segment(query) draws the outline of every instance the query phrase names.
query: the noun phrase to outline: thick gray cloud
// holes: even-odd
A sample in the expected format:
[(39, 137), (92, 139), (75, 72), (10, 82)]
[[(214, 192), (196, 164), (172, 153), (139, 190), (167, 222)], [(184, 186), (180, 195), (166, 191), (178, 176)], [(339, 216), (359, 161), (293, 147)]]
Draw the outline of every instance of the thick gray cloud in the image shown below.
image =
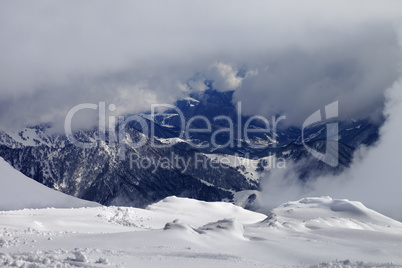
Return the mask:
[[(395, 80), (399, 56), (394, 27), (400, 24), (402, 4), (398, 1), (374, 2), (355, 1), (352, 5), (346, 1), (335, 2), (307, 1), (302, 5), (296, 6), (290, 2), (285, 3), (261, 1), (200, 1), (196, 2), (180, 1), (39, 1), (1, 1), (0, 13), (0, 127), (50, 122), (62, 126), (66, 112), (78, 103), (103, 101), (116, 104), (116, 113), (136, 112), (148, 109), (150, 103), (172, 102), (192, 90), (203, 90), (202, 79), (215, 79), (214, 86), (220, 90), (236, 89), (236, 100), (242, 100), (244, 112), (268, 115), (274, 112), (287, 114), (289, 123), (299, 123), (305, 115), (335, 99), (340, 99), (341, 111), (345, 117), (367, 115), (383, 107), (383, 90)], [(245, 66), (250, 70), (243, 81), (232, 74)], [(187, 82), (199, 72), (201, 81)]]
[(341, 119), (360, 118), (378, 115), (381, 111), (384, 101), (384, 92), (399, 76), (400, 52), (395, 31), (384, 25), (375, 24), (371, 26), (367, 25), (352, 34), (344, 32), (336, 34), (338, 41), (332, 40), (332, 33), (321, 33), (328, 36), (328, 40), (313, 50), (307, 50), (296, 48), (278, 53), (272, 53), (261, 61), (262, 65), (255, 67), (256, 75), (246, 77), (235, 95), (236, 99), (243, 102), (243, 111), (250, 114), (273, 115), (277, 113), (287, 115), (287, 124), (300, 124), (311, 114), (324, 106), (337, 100), (339, 101), (339, 110)]

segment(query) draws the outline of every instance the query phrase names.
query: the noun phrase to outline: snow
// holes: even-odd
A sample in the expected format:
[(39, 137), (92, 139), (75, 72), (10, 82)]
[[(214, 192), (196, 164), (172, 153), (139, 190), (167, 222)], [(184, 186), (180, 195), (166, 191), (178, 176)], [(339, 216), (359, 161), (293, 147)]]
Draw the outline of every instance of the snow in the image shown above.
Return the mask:
[[(377, 267), (401, 267), (402, 263), (402, 223), (394, 220), (366, 207), (360, 202), (324, 197), (313, 197), (285, 203), (272, 210), (266, 215), (244, 209), (229, 203), (219, 202), (205, 202), (186, 198), (168, 197), (143, 209), (128, 207), (113, 207), (96, 206), (88, 207), (88, 203), (53, 191), (27, 178), (0, 160), (1, 207), (7, 211), (0, 211), (0, 267), (195, 267)], [(15, 202), (32, 209), (11, 210)], [(60, 208), (33, 208), (37, 205), (41, 207), (45, 204)], [(78, 208), (63, 208), (71, 205), (74, 201)]]
[[(147, 207), (147, 210), (153, 211), (158, 213), (166, 215), (168, 221), (172, 221), (175, 219), (179, 218), (185, 222), (194, 226), (198, 226), (217, 221), (224, 218), (230, 218), (234, 217), (243, 224), (249, 224), (265, 219), (266, 215), (247, 210), (229, 203), (221, 202), (206, 202), (192, 199), (173, 197), (168, 197), (159, 202)], [(176, 212), (172, 215), (172, 211)]]
[(374, 230), (378, 231), (387, 230), (392, 227), (397, 229), (402, 228), (402, 223), (398, 222), (364, 206), (361, 202), (354, 201), (350, 201), (346, 199), (333, 199), (329, 197), (321, 197), (319, 198), (304, 198), (298, 201), (284, 203), (271, 211), (268, 219), (264, 220), (264, 224), (274, 225), (279, 228), (291, 228), (299, 230), (306, 229), (322, 229), (329, 228), (333, 229), (338, 228), (366, 230)]
[(402, 245), (402, 224), (365, 207), (361, 203), (344, 200), (334, 200), (328, 197), (308, 198), (286, 203), (271, 211), (269, 216), (246, 210), (228, 203), (218, 202), (204, 202), (185, 198), (169, 197), (144, 209), (124, 207), (101, 207), (66, 209), (30, 209), (0, 212), (0, 266), (22, 266), (43, 267), (53, 266), (68, 267), (209, 267), (290, 267), (294, 266), (335, 267), (394, 267), (402, 264), (400, 249)]
[(184, 143), (188, 142), (180, 138), (154, 138), (156, 139), (162, 143), (165, 144), (173, 145), (179, 143)]
[(233, 195), (233, 203), (238, 206), (242, 207), (246, 207), (250, 196), (253, 195), (257, 196), (256, 197), (256, 201), (257, 200), (261, 199), (259, 197), (261, 193), (260, 191), (254, 190), (241, 190), (243, 191), (234, 192)]
[(51, 189), (27, 177), (9, 165), (4, 159), (0, 157), (0, 210), (13, 210), (27, 208), (39, 208), (54, 207), (59, 208), (86, 207), (100, 206), (99, 204), (92, 202), (81, 200)]
[(43, 145), (50, 146), (52, 138), (44, 131), (33, 128), (23, 128), (22, 130), (18, 131), (0, 131), (0, 135), (7, 135), (15, 142), (21, 145), (26, 146), (38, 146)]

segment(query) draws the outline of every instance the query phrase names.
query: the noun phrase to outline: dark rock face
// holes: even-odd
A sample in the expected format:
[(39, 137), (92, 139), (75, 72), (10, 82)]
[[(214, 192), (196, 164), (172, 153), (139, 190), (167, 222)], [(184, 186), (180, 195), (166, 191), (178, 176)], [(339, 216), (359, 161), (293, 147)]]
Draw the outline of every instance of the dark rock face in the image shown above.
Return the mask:
[[(211, 133), (192, 133), (190, 137), (192, 142), (199, 145), (209, 144), (203, 148), (191, 146), (186, 141), (178, 140), (169, 146), (160, 146), (167, 142), (171, 142), (182, 133), (176, 110), (167, 110), (151, 119), (148, 114), (140, 115), (150, 127), (154, 122), (154, 136), (144, 135), (139, 125), (132, 121), (125, 127), (125, 133), (131, 141), (138, 141), (145, 137), (146, 143), (138, 149), (128, 144), (123, 155), (108, 140), (100, 141), (94, 148), (81, 148), (72, 144), (65, 135), (46, 135), (46, 126), (31, 127), (15, 133), (0, 130), (0, 155), (15, 168), (35, 180), (47, 186), (74, 196), (108, 205), (126, 205), (142, 207), (171, 195), (193, 198), (208, 201), (232, 200), (234, 192), (245, 190), (259, 190), (259, 179), (250, 179), (249, 173), (243, 165), (217, 164), (207, 154), (224, 154), (257, 159), (258, 165), (251, 171), (254, 175), (266, 172), (267, 164), (264, 158), (270, 155), (293, 161), (307, 161), (299, 171), (299, 176), (303, 181), (316, 173), (337, 173), (349, 166), (355, 149), (361, 144), (372, 145), (378, 138), (379, 126), (367, 120), (339, 122), (339, 166), (332, 167), (312, 157), (303, 146), (301, 138), (301, 129), (296, 127), (282, 128), (278, 127), (275, 137), (259, 133), (250, 133), (250, 139), (258, 143), (269, 145), (265, 148), (254, 148), (234, 135), (234, 146), (215, 147), (210, 144), (211, 138)], [(248, 118), (243, 116), (239, 122), (236, 108), (232, 101), (233, 92), (217, 92), (212, 90), (192, 95), (192, 98), (178, 101), (176, 106), (180, 109), (187, 121), (194, 116), (203, 116), (212, 122), (212, 132), (229, 126), (226, 120), (214, 120), (214, 117), (223, 115), (233, 120), (235, 129), (243, 127)], [(326, 142), (325, 122), (306, 129), (304, 135), (306, 144), (317, 151), (325, 152)], [(75, 132), (75, 137), (81, 141), (97, 140), (99, 134), (96, 130)], [(218, 144), (224, 144), (230, 139), (228, 132), (222, 132), (215, 137)], [(261, 122), (255, 121), (249, 125), (253, 128), (261, 128)], [(191, 128), (206, 128), (199, 122), (194, 122)], [(251, 205), (256, 197), (249, 196)]]

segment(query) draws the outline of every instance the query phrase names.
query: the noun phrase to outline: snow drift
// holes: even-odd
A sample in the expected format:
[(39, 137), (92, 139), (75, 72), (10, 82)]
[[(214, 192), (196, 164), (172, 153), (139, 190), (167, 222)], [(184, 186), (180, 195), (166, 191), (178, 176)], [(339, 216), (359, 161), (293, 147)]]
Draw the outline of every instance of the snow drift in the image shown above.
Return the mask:
[(185, 198), (169, 197), (144, 209), (128, 207), (101, 207), (66, 209), (27, 209), (16, 211), (0, 211), (0, 266), (8, 267), (176, 267), (310, 267), (402, 267), (402, 257), (399, 252), (402, 245), (402, 223), (389, 218), (366, 207), (359, 202), (327, 197), (311, 197), (285, 203), (274, 209), (267, 215), (254, 212), (223, 202), (206, 202)]

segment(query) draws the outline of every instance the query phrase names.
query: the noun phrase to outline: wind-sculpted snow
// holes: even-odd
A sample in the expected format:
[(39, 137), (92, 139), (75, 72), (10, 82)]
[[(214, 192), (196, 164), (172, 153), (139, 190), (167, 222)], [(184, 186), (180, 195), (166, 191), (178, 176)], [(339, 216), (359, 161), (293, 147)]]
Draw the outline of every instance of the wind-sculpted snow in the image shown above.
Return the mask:
[(66, 209), (27, 209), (16, 211), (0, 211), (0, 267), (297, 267), (401, 267), (402, 263), (400, 252), (402, 245), (402, 224), (367, 208), (359, 202), (333, 199), (329, 197), (305, 198), (300, 200), (286, 203), (272, 210), (269, 216), (253, 212), (224, 202), (205, 202), (185, 198), (169, 197), (144, 209), (128, 207), (101, 207)]
[(202, 225), (225, 218), (231, 218), (235, 217), (241, 224), (248, 224), (256, 222), (265, 218), (265, 215), (247, 210), (229, 203), (221, 202), (208, 202), (185, 198), (180, 198), (173, 196), (164, 199), (157, 203), (151, 205), (147, 207), (147, 210), (168, 214), (174, 213), (180, 215), (182, 219), (184, 216), (188, 224), (189, 223), (195, 225)]
[(285, 203), (278, 207), (272, 210), (268, 218), (261, 223), (270, 226), (290, 228), (297, 230), (310, 229), (334, 229), (338, 228), (368, 230), (380, 230), (392, 228), (402, 228), (402, 223), (398, 222), (364, 206), (361, 202), (351, 201), (344, 199), (333, 199), (329, 197), (322, 197), (318, 198), (304, 198), (297, 201)]

